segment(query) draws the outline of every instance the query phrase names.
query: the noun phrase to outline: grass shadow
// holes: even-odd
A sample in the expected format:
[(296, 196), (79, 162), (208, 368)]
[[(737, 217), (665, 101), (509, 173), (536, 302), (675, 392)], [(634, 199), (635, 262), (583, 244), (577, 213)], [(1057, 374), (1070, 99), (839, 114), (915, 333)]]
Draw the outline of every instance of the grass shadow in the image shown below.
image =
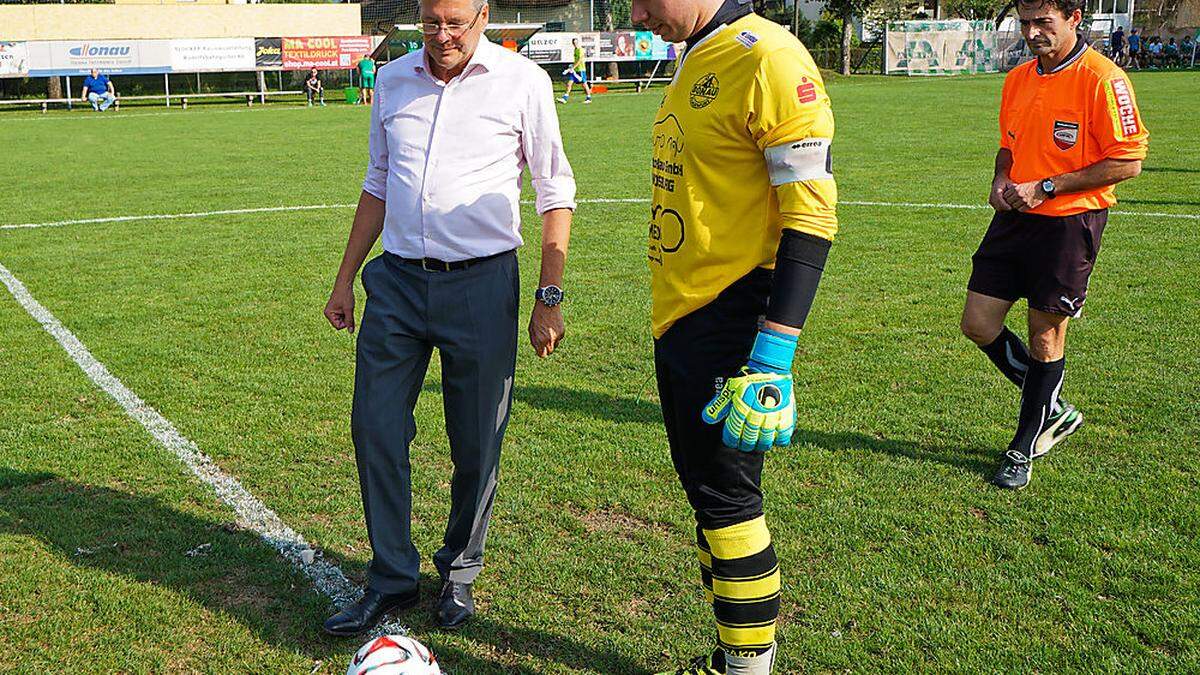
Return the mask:
[[(601, 392), (546, 385), (520, 385), (519, 378), (514, 390), (514, 401), (541, 410), (550, 410), (570, 414), (581, 414), (619, 423), (635, 423), (662, 425), (662, 413), (658, 404), (652, 400), (615, 396)], [(422, 387), (422, 394), (441, 395), (441, 382), (429, 380)]]
[(296, 593), (296, 589), (312, 589), (306, 578), (286, 564), (254, 533), (185, 513), (154, 499), (106, 488), (78, 483), (45, 472), (26, 472), (0, 466), (0, 532), (36, 538), (77, 567), (92, 568), (177, 592), (216, 612), (227, 614), (265, 641), (317, 660), (340, 657), (345, 648), (314, 630), (330, 608), (328, 600), (314, 591)]
[(911, 459), (921, 462), (936, 462), (987, 478), (992, 475), (997, 465), (999, 452), (994, 448), (935, 445), (923, 445), (909, 441), (880, 438), (856, 432), (826, 432), (797, 428), (793, 436), (792, 443), (810, 444), (830, 451), (863, 450)]
[[(230, 616), (265, 642), (318, 661), (343, 662), (366, 638), (334, 638), (321, 633), (320, 624), (333, 611), (328, 599), (312, 590), (309, 580), (282, 561), (255, 533), (186, 513), (152, 498), (70, 481), (47, 472), (28, 472), (0, 466), (0, 533), (31, 537), (45, 543), (73, 565), (91, 568), (176, 592), (215, 612)], [(524, 655), (541, 662), (554, 661), (572, 670), (632, 673), (646, 672), (618, 651), (593, 648), (567, 635), (508, 625), (481, 613), (458, 634), (484, 647), (479, 655), (443, 642), (432, 617), (440, 583), (436, 575), (424, 575), (421, 581), (422, 601), (419, 606), (395, 617), (433, 647), (454, 675), (515, 672), (514, 657)], [(356, 567), (325, 550), (323, 557), (344, 569)], [(206, 544), (199, 555), (187, 554)]]

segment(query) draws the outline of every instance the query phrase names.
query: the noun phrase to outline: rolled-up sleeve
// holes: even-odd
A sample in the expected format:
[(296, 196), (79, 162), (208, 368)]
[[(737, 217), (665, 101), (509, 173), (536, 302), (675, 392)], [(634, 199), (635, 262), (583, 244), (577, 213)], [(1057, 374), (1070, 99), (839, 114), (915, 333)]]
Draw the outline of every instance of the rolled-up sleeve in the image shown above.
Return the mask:
[(383, 86), (383, 82), (379, 81), (379, 86), (375, 91), (373, 104), (371, 108), (369, 136), (369, 159), (362, 190), (386, 202), (386, 194), (388, 167), (388, 149), (386, 132), (382, 122), (382, 110), (387, 99)]
[(528, 97), (523, 114), (521, 147), (536, 195), (536, 209), (539, 214), (558, 208), (576, 209), (576, 186), (572, 169), (564, 151), (550, 78), (539, 68), (531, 79), (531, 84), (527, 87)]

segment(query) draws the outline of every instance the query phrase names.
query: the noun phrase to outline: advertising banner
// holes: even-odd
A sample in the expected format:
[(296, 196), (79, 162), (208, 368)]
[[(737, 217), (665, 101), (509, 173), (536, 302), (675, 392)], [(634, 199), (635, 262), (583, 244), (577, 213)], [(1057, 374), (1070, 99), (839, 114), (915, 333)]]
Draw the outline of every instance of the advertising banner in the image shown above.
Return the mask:
[(573, 59), (572, 39), (578, 38), (588, 60), (605, 61), (664, 60), (674, 60), (678, 52), (676, 46), (647, 31), (633, 32), (563, 33), (538, 33), (531, 37), (520, 53), (538, 63), (570, 63)]
[(569, 63), (572, 59), (572, 48), (571, 39), (576, 35), (571, 33), (536, 33), (529, 39), (521, 53), (537, 63)]
[(259, 69), (281, 69), (283, 65), (282, 50), (282, 38), (257, 38), (255, 41), (255, 66)]
[(255, 66), (255, 43), (253, 38), (214, 38), (210, 39), (172, 40), (170, 63), (173, 72), (238, 71), (254, 70)]
[(884, 54), (886, 72), (893, 74), (924, 75), (942, 75), (1007, 71), (1027, 58), (1020, 34), (1006, 31), (997, 31), (986, 21), (951, 20), (947, 21), (920, 21), (896, 22), (889, 24), (885, 35)]
[(44, 41), (27, 43), (29, 61), (28, 70), (31, 77), (40, 77), (62, 75), (84, 75), (94, 68), (109, 74), (141, 74), (170, 72), (171, 68), (170, 40), (128, 40), (78, 41)]
[(28, 75), (29, 62), (27, 45), (23, 42), (0, 42), (0, 78), (24, 77)]
[(349, 69), (354, 67), (363, 55), (371, 52), (373, 47), (370, 35), (347, 37), (282, 37), (282, 67), (286, 70), (303, 70), (312, 68), (325, 69)]

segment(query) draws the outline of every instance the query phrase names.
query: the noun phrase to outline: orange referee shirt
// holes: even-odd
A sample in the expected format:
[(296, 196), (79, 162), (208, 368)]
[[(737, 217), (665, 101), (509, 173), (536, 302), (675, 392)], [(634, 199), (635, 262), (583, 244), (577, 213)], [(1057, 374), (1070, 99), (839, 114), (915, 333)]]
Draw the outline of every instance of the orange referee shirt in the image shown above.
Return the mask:
[[(1148, 133), (1141, 119), (1132, 87), (1125, 73), (1110, 60), (1081, 42), (1077, 51), (1051, 72), (1042, 74), (1037, 58), (1010, 71), (1003, 86), (1000, 116), (1000, 145), (1012, 152), (1014, 162), (1009, 177), (1017, 183), (1039, 180), (1079, 170), (1108, 158), (1135, 160), (1145, 159), (1147, 153)], [(1114, 185), (1080, 193), (1061, 194), (1028, 211), (1033, 214), (1064, 216), (1108, 207), (1116, 203)]]

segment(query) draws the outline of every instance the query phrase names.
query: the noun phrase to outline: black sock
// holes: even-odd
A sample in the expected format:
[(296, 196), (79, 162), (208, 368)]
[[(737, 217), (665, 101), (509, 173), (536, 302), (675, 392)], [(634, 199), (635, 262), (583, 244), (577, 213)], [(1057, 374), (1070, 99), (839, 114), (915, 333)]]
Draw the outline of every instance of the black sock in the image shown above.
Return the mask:
[(1065, 357), (1053, 362), (1031, 362), (1025, 377), (1025, 381), (1022, 391), (1021, 405), (1017, 431), (1009, 447), (1010, 452), (1018, 453), (1026, 458), (1031, 458), (1034, 450), (1034, 444), (1047, 418), (1051, 416), (1053, 404), (1062, 386), (1064, 375)]
[[(1000, 371), (1008, 379), (1019, 388), (1023, 388), (1026, 374), (1032, 361), (1026, 347), (1019, 337), (1005, 325), (1001, 332), (993, 342), (980, 348)], [(1055, 400), (1052, 414), (1056, 414), (1068, 404), (1059, 397)]]

